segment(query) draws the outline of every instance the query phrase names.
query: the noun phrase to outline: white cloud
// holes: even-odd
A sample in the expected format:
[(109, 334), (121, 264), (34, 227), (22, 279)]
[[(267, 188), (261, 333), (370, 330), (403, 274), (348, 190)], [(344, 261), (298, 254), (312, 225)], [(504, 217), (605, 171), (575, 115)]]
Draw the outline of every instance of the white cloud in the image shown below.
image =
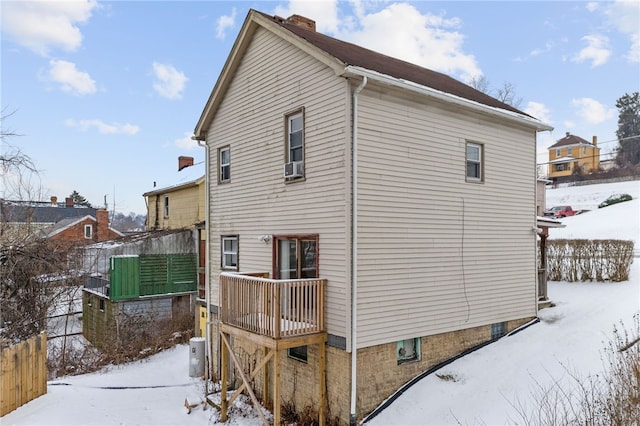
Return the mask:
[(575, 62), (591, 61), (591, 66), (594, 67), (602, 65), (606, 63), (611, 55), (611, 51), (609, 48), (609, 39), (605, 35), (593, 34), (582, 37), (582, 40), (586, 42), (587, 46), (584, 48), (576, 55), (571, 59)]
[(187, 150), (191, 150), (200, 148), (196, 140), (191, 139), (191, 135), (194, 133), (185, 132), (184, 137), (179, 139), (174, 140), (174, 145), (179, 148)]
[(523, 111), (545, 123), (550, 123), (552, 122), (549, 109), (543, 104), (538, 102), (529, 101)]
[(586, 5), (586, 7), (589, 12), (593, 12), (597, 10), (599, 8), (599, 4), (596, 2), (588, 2)]
[(155, 80), (153, 87), (160, 96), (170, 99), (178, 99), (182, 97), (182, 93), (188, 80), (184, 73), (175, 69), (172, 65), (162, 64), (155, 62), (153, 64), (153, 69)]
[(554, 46), (554, 42), (550, 41), (546, 43), (544, 47), (535, 49), (530, 52), (530, 56), (537, 56), (547, 52), (551, 51)]
[(90, 18), (93, 10), (99, 7), (98, 3), (94, 0), (74, 0), (72, 1), (2, 1), (2, 11), (1, 15), (2, 33), (17, 43), (24, 46), (41, 55), (47, 56), (52, 48), (59, 48), (69, 51), (76, 51), (82, 43), (82, 35), (78, 25), (87, 22)]
[(233, 27), (236, 17), (236, 8), (233, 8), (231, 15), (224, 15), (219, 17), (217, 21), (216, 30), (216, 37), (220, 39), (224, 39), (226, 35), (226, 30)]
[(605, 13), (612, 25), (621, 33), (625, 34), (629, 39), (631, 45), (626, 58), (631, 62), (640, 62), (640, 1), (637, 0), (633, 1), (618, 1), (608, 4)]
[(607, 108), (606, 106), (591, 98), (584, 97), (582, 98), (572, 100), (572, 105), (578, 109), (577, 114), (589, 123), (596, 124), (612, 119), (616, 116), (616, 108)]
[(464, 81), (470, 81), (472, 77), (482, 75), (482, 72), (477, 64), (474, 56), (463, 51), (464, 36), (456, 30), (461, 27), (461, 21), (456, 18), (448, 19), (441, 15), (423, 14), (410, 4), (402, 3), (394, 3), (381, 10), (374, 13), (364, 14), (358, 17), (359, 28), (354, 30), (346, 28), (339, 34), (340, 38), (394, 57), (431, 69), (452, 75), (456, 75)]
[(65, 125), (69, 127), (76, 128), (82, 131), (86, 131), (94, 127), (100, 134), (117, 134), (134, 135), (138, 133), (140, 127), (128, 123), (124, 124), (116, 123), (108, 124), (99, 119), (88, 119), (76, 121), (76, 120), (69, 119), (65, 121)]
[(95, 82), (88, 73), (79, 71), (74, 63), (62, 60), (57, 60), (53, 59), (49, 61), (49, 69), (46, 76), (47, 80), (60, 84), (62, 90), (77, 95), (84, 95), (96, 93), (96, 86)]

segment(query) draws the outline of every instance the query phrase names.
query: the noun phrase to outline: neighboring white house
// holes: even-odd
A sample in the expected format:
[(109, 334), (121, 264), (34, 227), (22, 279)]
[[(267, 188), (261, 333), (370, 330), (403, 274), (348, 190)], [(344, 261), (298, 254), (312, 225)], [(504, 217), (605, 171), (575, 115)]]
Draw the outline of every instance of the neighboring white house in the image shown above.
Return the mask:
[[(275, 280), (297, 280), (302, 285), (317, 277), (327, 281), (322, 303), (304, 301), (304, 309), (322, 308), (320, 331), (326, 332), (326, 344), (297, 346), (277, 353), (276, 371), (253, 379), (258, 394), (268, 394), (267, 381), (281, 381), (278, 403), (318, 409), (326, 397), (327, 415), (345, 424), (364, 417), (401, 386), (429, 368), (528, 323), (537, 316), (536, 217), (536, 133), (551, 127), (450, 77), (316, 32), (314, 21), (296, 15), (285, 19), (250, 10), (195, 129), (195, 139), (207, 142), (210, 302), (225, 331), (226, 305), (221, 305), (221, 272), (262, 273)], [(260, 363), (265, 353), (247, 333), (233, 334), (232, 347), (247, 369)], [(211, 352), (217, 358), (218, 335), (211, 327)], [(268, 279), (246, 279), (246, 289), (258, 282), (271, 283)], [(284, 348), (285, 337), (272, 345)], [(223, 373), (215, 363), (215, 375)]]

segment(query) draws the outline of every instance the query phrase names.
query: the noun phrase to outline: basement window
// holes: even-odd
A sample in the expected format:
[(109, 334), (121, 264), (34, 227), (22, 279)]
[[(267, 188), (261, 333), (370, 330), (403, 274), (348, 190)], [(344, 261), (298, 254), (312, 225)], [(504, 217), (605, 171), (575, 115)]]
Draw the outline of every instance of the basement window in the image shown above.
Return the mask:
[(397, 342), (397, 348), (396, 352), (397, 356), (397, 364), (400, 365), (407, 362), (420, 360), (420, 338), (414, 338), (402, 340)]
[(494, 340), (499, 338), (505, 335), (506, 333), (506, 322), (499, 322), (501, 323), (496, 323), (492, 324), (491, 329), (491, 339)]
[(308, 361), (308, 348), (305, 344), (305, 346), (301, 346), (288, 349), (288, 357), (292, 358), (305, 363)]
[(105, 300), (101, 298), (100, 297), (99, 304), (99, 310), (103, 312), (105, 311)]

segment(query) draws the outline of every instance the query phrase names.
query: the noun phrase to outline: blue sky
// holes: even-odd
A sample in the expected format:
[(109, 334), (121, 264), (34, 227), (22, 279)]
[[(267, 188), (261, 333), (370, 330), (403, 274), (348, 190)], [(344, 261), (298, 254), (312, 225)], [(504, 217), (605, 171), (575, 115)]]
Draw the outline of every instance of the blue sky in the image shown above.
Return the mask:
[[(448, 74), (465, 82), (484, 75), (493, 91), (507, 82), (513, 85), (521, 109), (555, 127), (555, 131), (538, 134), (539, 161), (544, 161), (548, 147), (568, 131), (590, 141), (595, 134), (604, 153), (616, 147), (617, 111), (614, 104), (621, 95), (640, 90), (640, 1), (615, 2), (427, 1), (241, 1), (23, 1), (1, 0), (1, 103), (4, 129), (21, 135), (4, 141), (3, 151), (8, 151), (7, 142), (29, 156), (40, 170), (39, 179), (30, 178), (32, 198), (46, 199), (55, 194), (60, 200), (76, 190), (95, 205), (102, 206), (106, 197), (108, 207), (122, 213), (147, 213), (142, 193), (153, 189), (154, 180), (160, 187), (175, 184), (178, 156), (193, 156), (198, 163), (204, 159), (204, 150), (189, 139), (249, 9), (286, 17), (296, 13), (316, 20), (317, 31)], [(0, 195), (11, 199), (14, 186), (4, 180)]]

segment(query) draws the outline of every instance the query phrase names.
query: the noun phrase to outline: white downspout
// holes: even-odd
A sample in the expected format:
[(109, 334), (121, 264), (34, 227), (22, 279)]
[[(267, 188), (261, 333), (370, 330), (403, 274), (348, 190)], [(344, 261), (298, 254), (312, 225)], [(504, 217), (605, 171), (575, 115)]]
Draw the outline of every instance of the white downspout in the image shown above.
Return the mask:
[(196, 139), (195, 136), (191, 138), (196, 140), (198, 145), (205, 148), (205, 232), (206, 236), (205, 255), (205, 289), (206, 311), (205, 346), (208, 363), (205, 375), (207, 379), (211, 378), (210, 372), (212, 371), (213, 364), (211, 346), (212, 342), (210, 333), (211, 323), (210, 313), (211, 309), (210, 302), (210, 264), (209, 260), (210, 228), (210, 211), (209, 170), (209, 148), (205, 141)]
[(352, 275), (352, 291), (351, 300), (352, 304), (351, 311), (352, 316), (351, 325), (351, 391), (350, 414), (350, 425), (355, 426), (357, 417), (356, 407), (357, 397), (357, 275), (357, 271), (358, 212), (357, 208), (358, 196), (358, 188), (357, 184), (358, 170), (357, 144), (358, 112), (358, 95), (364, 88), (368, 81), (367, 76), (363, 76), (363, 80), (353, 93), (352, 118), (352, 143), (353, 147), (352, 160), (352, 261), (351, 269)]

